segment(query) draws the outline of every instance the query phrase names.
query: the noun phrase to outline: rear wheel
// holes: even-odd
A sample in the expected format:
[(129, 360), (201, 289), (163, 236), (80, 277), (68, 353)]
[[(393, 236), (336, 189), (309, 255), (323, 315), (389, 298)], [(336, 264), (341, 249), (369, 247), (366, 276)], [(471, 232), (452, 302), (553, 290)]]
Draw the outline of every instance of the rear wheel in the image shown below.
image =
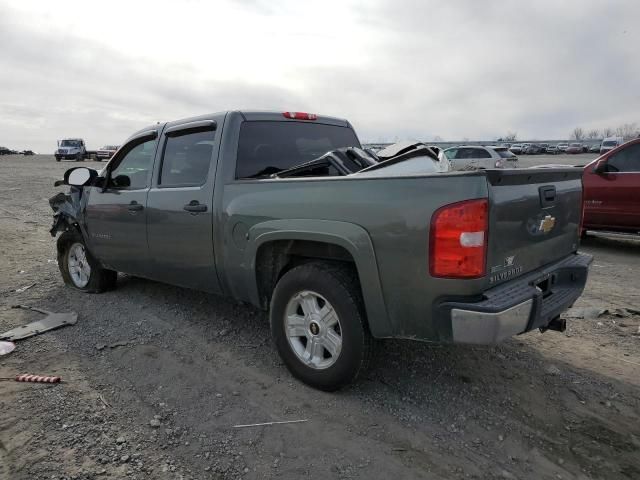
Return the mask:
[(277, 284), (272, 297), (270, 317), (272, 335), (281, 358), (294, 376), (309, 385), (322, 390), (334, 391), (352, 382), (367, 368), (373, 349), (373, 340), (367, 328), (357, 275), (349, 267), (325, 263), (309, 263), (294, 268), (285, 274)]
[(58, 239), (58, 266), (65, 284), (69, 285), (81, 291), (92, 293), (98, 293), (115, 288), (117, 279), (117, 272), (103, 268), (93, 257), (87, 248), (81, 235), (77, 232), (67, 231)]
[(76, 156), (76, 160), (77, 162), (85, 160), (84, 159), (82, 153), (78, 153)]

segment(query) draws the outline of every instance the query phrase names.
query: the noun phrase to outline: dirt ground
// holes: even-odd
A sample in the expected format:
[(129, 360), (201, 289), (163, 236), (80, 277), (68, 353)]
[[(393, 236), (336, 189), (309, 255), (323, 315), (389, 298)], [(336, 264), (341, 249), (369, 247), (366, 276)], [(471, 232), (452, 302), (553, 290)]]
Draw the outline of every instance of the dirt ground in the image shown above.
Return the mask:
[[(52, 216), (46, 199), (59, 190), (52, 185), (72, 163), (56, 163), (50, 155), (0, 157), (0, 332), (39, 318), (38, 314), (10, 307), (17, 303), (59, 311), (77, 311), (78, 324), (17, 342), (16, 351), (0, 358), (0, 378), (22, 373), (61, 375), (65, 382), (54, 386), (0, 381), (0, 480), (71, 479), (302, 479), (416, 479), (640, 479), (640, 315), (617, 316), (612, 313), (569, 319), (567, 332), (528, 333), (491, 348), (456, 347), (397, 341), (382, 342), (370, 373), (351, 388), (333, 394), (318, 392), (292, 379), (271, 346), (266, 315), (251, 307), (209, 295), (120, 275), (117, 290), (99, 295), (83, 294), (63, 286), (56, 264), (54, 242), (48, 232)], [(640, 241), (592, 236), (583, 242), (582, 250), (595, 256), (586, 292), (569, 314), (576, 317), (586, 307), (640, 310)], [(563, 156), (525, 160), (540, 163), (587, 162), (593, 155), (568, 159)], [(307, 422), (237, 429), (233, 425), (302, 419)], [(35, 284), (21, 293), (14, 289)]]

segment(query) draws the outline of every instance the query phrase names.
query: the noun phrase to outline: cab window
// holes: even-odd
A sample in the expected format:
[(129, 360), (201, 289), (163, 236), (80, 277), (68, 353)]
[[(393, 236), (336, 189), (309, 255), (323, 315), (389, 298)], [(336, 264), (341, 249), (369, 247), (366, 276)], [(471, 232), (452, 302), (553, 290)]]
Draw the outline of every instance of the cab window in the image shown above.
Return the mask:
[(156, 144), (156, 138), (137, 145), (130, 149), (118, 162), (115, 168), (111, 169), (110, 174), (110, 181), (109, 188), (132, 190), (144, 189), (148, 187), (149, 174), (152, 168)]
[(167, 137), (164, 150), (159, 182), (160, 187), (199, 186), (205, 184), (212, 158), (215, 131), (205, 131)]
[(640, 172), (640, 143), (629, 146), (616, 153), (609, 158), (607, 162), (607, 171), (616, 173), (633, 172)]

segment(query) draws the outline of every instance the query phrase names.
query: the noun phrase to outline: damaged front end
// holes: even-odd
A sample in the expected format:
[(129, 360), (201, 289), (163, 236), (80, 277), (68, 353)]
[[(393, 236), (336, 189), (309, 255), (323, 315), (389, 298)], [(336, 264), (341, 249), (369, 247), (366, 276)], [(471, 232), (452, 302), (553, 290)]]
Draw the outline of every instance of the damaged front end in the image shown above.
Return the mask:
[(82, 199), (82, 188), (75, 187), (71, 187), (70, 192), (67, 194), (60, 192), (49, 199), (49, 203), (54, 213), (52, 226), (49, 233), (55, 238), (58, 232), (63, 232), (74, 226), (78, 225), (79, 219), (83, 210), (81, 199)]
[(60, 192), (49, 199), (49, 203), (54, 213), (53, 223), (50, 232), (54, 238), (58, 232), (63, 232), (72, 228), (76, 228), (83, 232), (82, 222), (86, 205), (87, 195), (84, 195), (84, 186), (93, 184), (92, 183), (99, 174), (94, 170), (83, 167), (76, 167), (66, 171), (63, 180), (59, 180), (54, 183), (55, 187), (67, 185), (71, 188), (67, 194)]

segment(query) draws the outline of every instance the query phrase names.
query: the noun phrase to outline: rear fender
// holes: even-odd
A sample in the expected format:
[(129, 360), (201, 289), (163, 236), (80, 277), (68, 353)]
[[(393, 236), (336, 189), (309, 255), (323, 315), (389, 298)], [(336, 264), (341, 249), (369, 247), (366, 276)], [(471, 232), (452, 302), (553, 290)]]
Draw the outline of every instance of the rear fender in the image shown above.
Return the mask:
[(357, 225), (346, 222), (323, 220), (290, 219), (288, 220), (273, 220), (260, 223), (253, 226), (248, 233), (249, 240), (244, 253), (245, 257), (243, 264), (249, 267), (245, 272), (248, 277), (244, 283), (245, 287), (249, 289), (249, 300), (256, 305), (260, 305), (259, 290), (257, 279), (256, 264), (257, 253), (260, 247), (268, 242), (280, 240), (302, 240), (327, 243), (342, 247), (351, 255), (354, 260), (360, 282), (370, 330), (374, 337), (389, 337), (392, 333), (382, 292), (374, 249), (369, 235), (365, 229)]

